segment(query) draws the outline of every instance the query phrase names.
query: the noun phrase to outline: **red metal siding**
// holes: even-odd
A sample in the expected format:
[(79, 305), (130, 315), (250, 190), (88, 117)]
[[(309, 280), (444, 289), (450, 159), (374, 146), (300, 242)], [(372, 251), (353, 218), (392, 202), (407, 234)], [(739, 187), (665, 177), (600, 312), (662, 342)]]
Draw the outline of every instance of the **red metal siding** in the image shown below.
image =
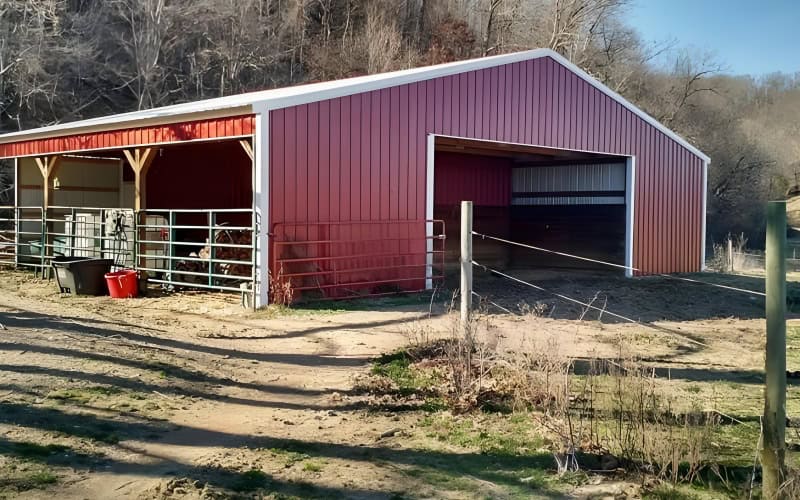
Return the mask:
[[(237, 141), (224, 141), (165, 148), (155, 158), (147, 174), (147, 209), (200, 209), (251, 208), (253, 200), (252, 195), (252, 162)], [(220, 172), (224, 172), (225, 182), (214, 182), (220, 177)], [(132, 174), (130, 167), (124, 170)]]
[[(494, 140), (636, 156), (634, 264), (643, 273), (698, 271), (701, 257), (702, 160), (679, 144), (550, 58), (533, 60), (283, 109), (271, 111), (270, 151), (271, 223), (364, 220), (423, 219), (425, 212), (427, 135), (432, 133), (486, 140)], [(321, 204), (318, 214), (311, 209), (315, 191)], [(298, 132), (298, 115), (307, 131)], [(298, 203), (309, 204), (309, 210), (299, 209)], [(306, 116), (320, 116), (317, 121), (305, 120)], [(318, 165), (308, 158), (318, 158)]]
[(105, 132), (96, 132), (46, 139), (40, 139), (4, 144), (0, 144), (0, 158), (6, 158), (114, 148), (181, 142), (202, 139), (209, 139), (252, 135), (254, 130), (254, 116), (242, 116), (226, 117), (162, 125), (158, 125)]
[(507, 207), (511, 202), (511, 172), (512, 160), (505, 158), (486, 157), (464, 154), (437, 152), (435, 156), (434, 185), (434, 195), (435, 205), (444, 207), (457, 208), (463, 199), (472, 200), (476, 206)]

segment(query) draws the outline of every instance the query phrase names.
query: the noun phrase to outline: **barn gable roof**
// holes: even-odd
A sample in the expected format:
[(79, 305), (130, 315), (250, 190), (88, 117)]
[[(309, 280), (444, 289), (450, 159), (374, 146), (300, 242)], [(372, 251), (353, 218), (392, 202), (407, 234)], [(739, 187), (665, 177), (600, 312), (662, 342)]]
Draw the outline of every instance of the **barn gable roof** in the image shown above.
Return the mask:
[(526, 51), (365, 76), (247, 93), (179, 104), (146, 110), (118, 114), (43, 127), (0, 135), (0, 144), (56, 137), (80, 133), (106, 131), (145, 125), (173, 123), (212, 116), (228, 116), (256, 113), (371, 91), (472, 71), (546, 57), (551, 58), (623, 106), (706, 162), (710, 160), (708, 156), (671, 130), (553, 50), (546, 48)]

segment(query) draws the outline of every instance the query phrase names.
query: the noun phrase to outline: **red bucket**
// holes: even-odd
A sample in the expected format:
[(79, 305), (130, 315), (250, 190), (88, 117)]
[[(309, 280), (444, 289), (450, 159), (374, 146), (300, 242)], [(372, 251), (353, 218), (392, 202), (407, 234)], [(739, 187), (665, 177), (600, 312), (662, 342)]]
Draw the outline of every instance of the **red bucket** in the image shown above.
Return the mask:
[(111, 298), (133, 298), (138, 296), (138, 272), (130, 269), (125, 269), (104, 274)]

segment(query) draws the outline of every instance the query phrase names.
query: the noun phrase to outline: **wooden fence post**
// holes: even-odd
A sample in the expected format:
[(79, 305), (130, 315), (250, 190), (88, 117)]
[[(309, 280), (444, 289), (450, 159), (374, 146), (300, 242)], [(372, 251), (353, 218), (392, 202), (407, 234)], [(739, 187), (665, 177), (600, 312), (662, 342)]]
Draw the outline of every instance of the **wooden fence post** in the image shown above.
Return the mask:
[(727, 240), (727, 244), (728, 262), (729, 272), (732, 274), (734, 271), (734, 260), (733, 251), (732, 238), (729, 236)]
[(766, 258), (766, 348), (765, 377), (765, 402), (762, 426), (763, 430), (761, 456), (763, 475), (762, 491), (764, 499), (778, 499), (786, 497), (780, 491), (785, 478), (786, 359), (786, 203), (782, 201), (768, 202), (767, 213)]
[(473, 256), (472, 251), (473, 209), (473, 203), (470, 201), (462, 201), (461, 210), (460, 248), (461, 252), (460, 264), (461, 270), (460, 292), (461, 298), (461, 327), (465, 335), (465, 340), (470, 340), (469, 326), (469, 322), (471, 314), (473, 270), (472, 265)]

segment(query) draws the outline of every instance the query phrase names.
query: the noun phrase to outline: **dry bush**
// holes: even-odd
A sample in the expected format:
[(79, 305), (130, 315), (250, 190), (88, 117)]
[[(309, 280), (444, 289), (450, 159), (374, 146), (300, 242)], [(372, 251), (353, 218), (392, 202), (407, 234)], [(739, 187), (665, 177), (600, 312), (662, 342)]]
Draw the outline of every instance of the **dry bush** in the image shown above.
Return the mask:
[(780, 492), (784, 498), (791, 499), (795, 499), (800, 498), (800, 470), (793, 468), (788, 468), (786, 472), (786, 479), (781, 486)]
[(561, 354), (557, 340), (553, 337), (542, 343), (529, 342), (523, 337), (518, 348), (505, 354), (494, 368), (492, 373), (498, 388), (508, 395), (513, 408), (517, 410), (536, 408), (551, 413), (564, 414), (569, 403), (569, 386), (572, 369), (572, 360)]
[[(700, 405), (695, 402), (687, 407), (684, 394), (676, 394), (663, 385), (652, 369), (644, 366), (632, 357), (609, 364), (611, 425), (598, 429), (594, 439), (620, 458), (630, 467), (640, 467), (662, 479), (675, 483), (696, 481), (698, 474), (714, 462), (714, 451), (712, 447), (712, 437), (716, 427), (720, 424), (718, 413), (700, 411)], [(683, 403), (677, 411), (679, 396)]]
[(293, 302), (294, 296), (294, 292), (291, 280), (284, 277), (283, 274), (283, 268), (282, 266), (276, 276), (270, 270), (269, 275), (269, 293), (272, 303), (284, 306), (289, 306)]
[(370, 5), (367, 11), (365, 29), (365, 45), (367, 53), (367, 70), (369, 74), (380, 73), (396, 69), (403, 49), (403, 37), (395, 21), (389, 17), (384, 9), (378, 3)]
[(403, 331), (403, 334), (406, 339), (409, 351), (415, 351), (424, 348), (432, 343), (433, 337), (430, 329), (428, 326), (418, 322), (414, 322), (407, 329)]
[[(713, 255), (707, 262), (707, 267), (714, 271), (724, 273), (731, 272), (731, 259), (733, 266), (733, 271), (740, 271), (752, 266), (747, 263), (746, 248), (748, 240), (745, 235), (742, 233), (736, 236), (728, 234), (725, 240), (720, 244), (713, 244)], [(734, 255), (730, 256), (728, 251), (729, 247), (732, 249)]]
[(555, 307), (551, 307), (546, 303), (541, 301), (537, 301), (532, 304), (529, 304), (523, 300), (517, 304), (517, 308), (522, 316), (544, 317), (549, 311), (551, 315)]
[(713, 439), (720, 424), (719, 414), (702, 410), (701, 400), (687, 401), (685, 393), (672, 390), (653, 370), (625, 352), (623, 338), (617, 340), (619, 350), (615, 359), (589, 359), (581, 361), (580, 376), (576, 376), (576, 361), (564, 353), (556, 337), (540, 340), (529, 340), (523, 335), (519, 345), (505, 352), (497, 353), (497, 339), (486, 316), (475, 314), (467, 325), (462, 325), (455, 314), (450, 338), (435, 340), (425, 325), (417, 324), (408, 330), (409, 352), (416, 361), (436, 370), (447, 382), (436, 389), (454, 412), (498, 408), (534, 412), (538, 421), (554, 440), (553, 452), (560, 473), (578, 470), (580, 458), (588, 460), (581, 466), (609, 470), (623, 468), (674, 483), (694, 483), (704, 471), (718, 472)]
[(476, 40), (474, 32), (465, 21), (448, 17), (436, 22), (431, 28), (430, 45), (424, 59), (425, 64), (438, 64), (467, 59), (474, 53)]
[(538, 411), (540, 423), (554, 436), (557, 447), (553, 450), (560, 473), (578, 469), (577, 452), (589, 453), (601, 458), (599, 467), (606, 469), (624, 467), (655, 475), (659, 479), (674, 483), (695, 481), (703, 470), (714, 466), (715, 456), (712, 438), (720, 421), (717, 413), (701, 411), (699, 401), (687, 406), (684, 394), (677, 395), (656, 376), (653, 370), (631, 357), (624, 357), (621, 347), (618, 360), (588, 359), (580, 377), (575, 377), (575, 362), (561, 352), (556, 338), (551, 338), (542, 343), (526, 342), (496, 361), (491, 371), (491, 385), (501, 393), (506, 394), (514, 410), (533, 409)]

